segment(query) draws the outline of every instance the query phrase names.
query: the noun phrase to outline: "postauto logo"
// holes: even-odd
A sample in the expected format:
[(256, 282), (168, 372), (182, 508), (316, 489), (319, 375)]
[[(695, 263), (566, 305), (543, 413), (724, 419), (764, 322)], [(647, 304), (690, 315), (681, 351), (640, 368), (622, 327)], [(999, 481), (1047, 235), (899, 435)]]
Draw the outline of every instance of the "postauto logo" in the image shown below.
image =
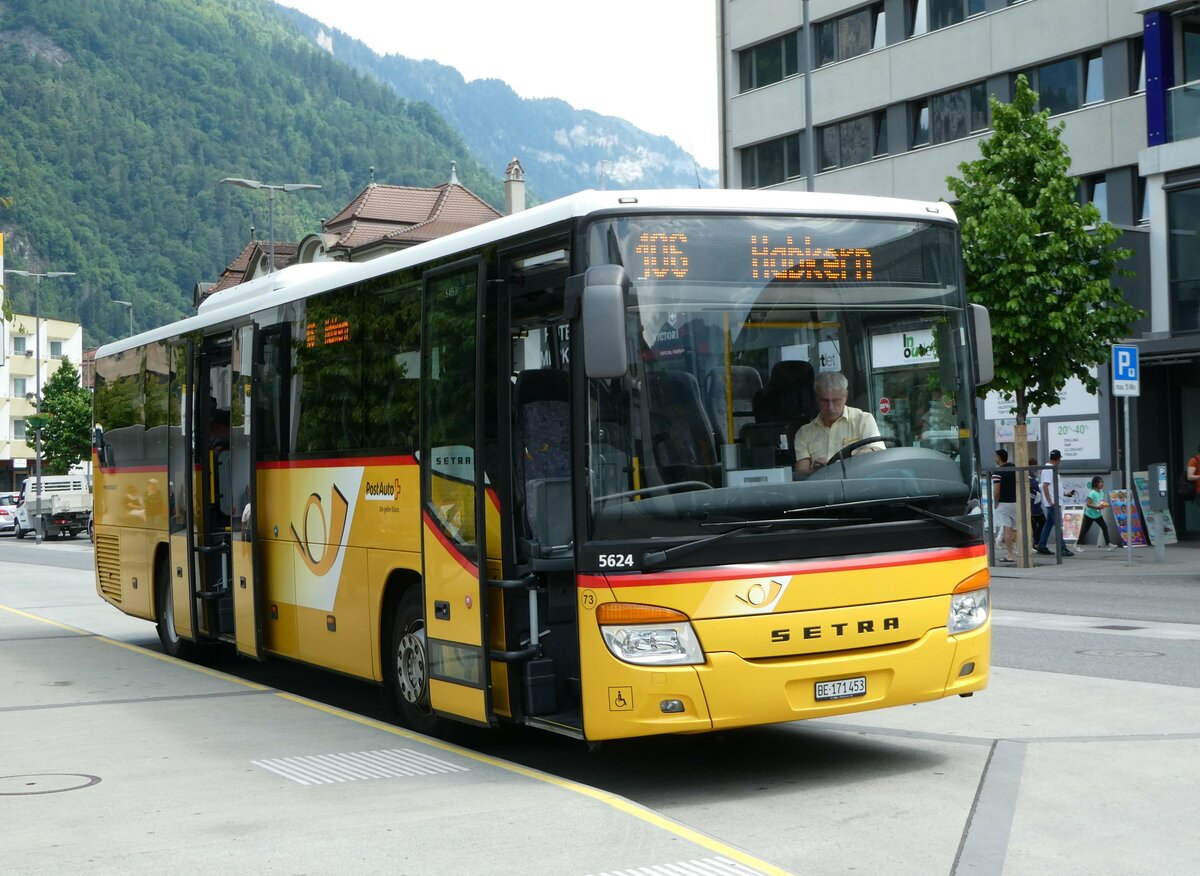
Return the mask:
[(367, 480), (364, 487), (364, 498), (369, 501), (398, 501), (401, 493), (401, 484), (399, 478), (389, 481), (375, 481)]

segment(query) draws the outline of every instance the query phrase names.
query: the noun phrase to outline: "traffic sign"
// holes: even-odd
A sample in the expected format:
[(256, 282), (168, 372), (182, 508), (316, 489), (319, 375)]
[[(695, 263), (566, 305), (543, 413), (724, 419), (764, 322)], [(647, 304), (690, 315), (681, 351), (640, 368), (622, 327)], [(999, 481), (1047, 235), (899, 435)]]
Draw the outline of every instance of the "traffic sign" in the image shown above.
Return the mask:
[(1140, 375), (1138, 357), (1138, 347), (1134, 345), (1112, 345), (1112, 391), (1114, 396), (1135, 397), (1140, 396)]

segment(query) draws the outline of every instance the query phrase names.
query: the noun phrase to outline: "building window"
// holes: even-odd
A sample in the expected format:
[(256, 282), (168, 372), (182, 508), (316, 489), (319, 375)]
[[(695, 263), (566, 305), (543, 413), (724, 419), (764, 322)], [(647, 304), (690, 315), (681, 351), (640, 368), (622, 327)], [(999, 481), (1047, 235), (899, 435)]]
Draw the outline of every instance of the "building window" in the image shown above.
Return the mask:
[(1195, 245), (1200, 232), (1200, 186), (1167, 192), (1168, 230), (1168, 276), (1171, 305), (1171, 329), (1176, 332), (1200, 330), (1200, 246)]
[(1143, 38), (1139, 37), (1129, 41), (1131, 56), (1130, 70), (1131, 76), (1130, 88), (1132, 94), (1144, 93), (1146, 88), (1146, 78), (1144, 44)]
[(887, 153), (886, 112), (877, 112), (827, 126), (818, 131), (818, 142), (820, 146), (820, 165), (823, 170), (860, 164)]
[(1103, 60), (1101, 53), (1097, 51), (1086, 55), (1084, 59), (1084, 73), (1085, 79), (1084, 98), (1083, 105), (1088, 105), (1101, 102), (1105, 100), (1104, 87)]
[(799, 31), (793, 31), (782, 36), (754, 46), (739, 52), (739, 93), (744, 92), (780, 81), (785, 78), (796, 75), (799, 71), (798, 56), (798, 39)]
[(929, 145), (930, 140), (929, 103), (926, 99), (910, 104), (910, 115), (911, 125), (910, 143), (913, 148)]
[(27, 338), (24, 336), (13, 336), (13, 355), (27, 355)]
[(49, 340), (50, 354), (50, 359), (61, 359), (63, 355), (62, 348), (63, 345), (61, 340)]
[(801, 160), (801, 133), (796, 133), (741, 149), (742, 181), (742, 188), (763, 188), (803, 176)]
[(1188, 83), (1200, 80), (1200, 21), (1185, 21), (1181, 27), (1182, 48), (1183, 82)]
[(1136, 220), (1136, 225), (1148, 225), (1150, 222), (1150, 188), (1147, 184), (1145, 178), (1138, 177), (1138, 197), (1139, 211)]
[(908, 6), (909, 14), (909, 36), (915, 36), (959, 23), (970, 17), (984, 13), (986, 9), (986, 0), (909, 0)]
[(886, 45), (886, 31), (883, 3), (876, 3), (853, 12), (816, 24), (817, 57), (816, 66), (821, 66), (855, 57)]
[(910, 38), (924, 34), (928, 31), (928, 24), (926, 0), (908, 0), (907, 6), (908, 14), (908, 19), (906, 31)]
[(24, 399), (27, 391), (27, 379), (23, 377), (15, 377), (12, 383), (12, 397), (16, 399)]
[(1100, 174), (1081, 178), (1081, 198), (1084, 203), (1092, 203), (1100, 213), (1099, 221), (1108, 221), (1107, 187), (1107, 180), (1105, 174)]
[(929, 97), (910, 104), (911, 132), (910, 142), (912, 147), (943, 143), (961, 139), (988, 128), (988, 95), (985, 83), (979, 82), (969, 86)]
[(26, 421), (23, 419), (15, 419), (13, 422), (13, 437), (17, 440), (23, 440), (27, 437), (26, 426)]
[[(1038, 109), (1050, 109), (1051, 116), (1078, 109), (1081, 105), (1081, 58), (1076, 56), (1046, 64), (1029, 71), (1023, 71), (1028, 78), (1031, 89), (1037, 92), (1039, 98)], [(1018, 74), (1013, 74), (1012, 78), (1014, 83)]]

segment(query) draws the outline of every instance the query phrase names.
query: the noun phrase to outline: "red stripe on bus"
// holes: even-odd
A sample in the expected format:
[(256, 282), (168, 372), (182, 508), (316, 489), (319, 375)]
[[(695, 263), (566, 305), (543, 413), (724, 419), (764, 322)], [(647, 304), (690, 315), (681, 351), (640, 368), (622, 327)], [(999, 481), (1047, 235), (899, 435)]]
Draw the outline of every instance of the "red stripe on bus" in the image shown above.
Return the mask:
[(306, 460), (288, 460), (265, 462), (257, 463), (257, 469), (279, 470), (284, 469), (299, 469), (397, 465), (416, 465), (416, 458), (411, 455), (392, 456), (316, 459)]
[(431, 516), (428, 511), (424, 511), (422, 515), (427, 531), (431, 532), (444, 548), (460, 565), (464, 570), (477, 577), (479, 573), (478, 567), (464, 556), (461, 552), (446, 536), (440, 527)]
[(577, 587), (605, 587), (659, 586), (787, 575), (802, 575), (906, 566), (973, 558), (986, 555), (986, 545), (977, 545), (968, 548), (935, 549), (916, 552), (891, 553), (831, 560), (825, 559), (796, 563), (748, 564), (707, 569), (702, 568), (676, 572), (615, 574), (610, 576), (589, 574), (579, 575)]

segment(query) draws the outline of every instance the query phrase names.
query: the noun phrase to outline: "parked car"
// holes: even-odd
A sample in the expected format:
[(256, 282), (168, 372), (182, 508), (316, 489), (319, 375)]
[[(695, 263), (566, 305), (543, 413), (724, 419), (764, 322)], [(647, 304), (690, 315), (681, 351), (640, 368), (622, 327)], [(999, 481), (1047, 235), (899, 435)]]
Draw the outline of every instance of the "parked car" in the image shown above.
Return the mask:
[(16, 507), (18, 499), (18, 493), (5, 492), (0, 494), (0, 533), (15, 533), (16, 529)]

